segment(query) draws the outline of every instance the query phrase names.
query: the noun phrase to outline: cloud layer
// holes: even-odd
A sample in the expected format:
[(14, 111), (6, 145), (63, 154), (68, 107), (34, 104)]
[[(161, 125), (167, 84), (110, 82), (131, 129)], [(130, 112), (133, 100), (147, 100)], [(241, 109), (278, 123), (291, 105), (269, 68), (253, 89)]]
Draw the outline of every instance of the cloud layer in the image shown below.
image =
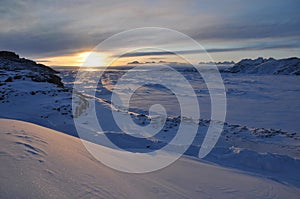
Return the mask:
[[(13, 50), (23, 55), (39, 58), (51, 56), (65, 55), (91, 49), (106, 38), (121, 31), (139, 27), (152, 26), (170, 28), (180, 31), (190, 36), (205, 46), (208, 52), (213, 53), (235, 51), (282, 49), (299, 52), (300, 28), (300, 16), (299, 12), (300, 2), (296, 0), (285, 0), (247, 1), (241, 0), (219, 1), (215, 0), (209, 1), (132, 1), (128, 2), (118, 1), (85, 1), (81, 0), (71, 1), (40, 1), (30, 0), (26, 1), (10, 0), (1, 0), (0, 5), (0, 49)], [(153, 52), (152, 55), (165, 55), (166, 52)], [(139, 53), (131, 56), (142, 56), (145, 54)], [(188, 50), (184, 53), (196, 53)], [(138, 43), (138, 37), (133, 43)]]

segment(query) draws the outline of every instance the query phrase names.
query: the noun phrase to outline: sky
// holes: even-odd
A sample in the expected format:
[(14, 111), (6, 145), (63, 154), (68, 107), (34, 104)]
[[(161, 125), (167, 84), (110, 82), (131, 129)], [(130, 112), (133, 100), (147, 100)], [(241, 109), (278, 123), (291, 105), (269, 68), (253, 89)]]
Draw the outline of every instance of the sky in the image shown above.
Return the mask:
[[(300, 56), (300, 0), (254, 0), (250, 1), (240, 0), (232, 0), (222, 1), (218, 0), (180, 1), (135, 0), (129, 1), (60, 0), (43, 1), (31, 0), (25, 1), (19, 0), (0, 0), (0, 50), (8, 50), (16, 52), (22, 57), (33, 59), (41, 63), (54, 66), (65, 65), (81, 65), (92, 50), (99, 44), (115, 34), (137, 28), (150, 27), (159, 27), (179, 31), (201, 44), (213, 61), (238, 61), (244, 58), (271, 57), (280, 58)], [(126, 49), (128, 53), (117, 61), (115, 65), (125, 65), (130, 62), (136, 61), (141, 62), (148, 62), (169, 61), (180, 62), (173, 54), (160, 49), (144, 50), (143, 41), (153, 41), (173, 46), (175, 52), (197, 56), (197, 51), (187, 44), (175, 39), (170, 45), (167, 35), (153, 36), (138, 34), (124, 41), (115, 42), (109, 50), (98, 51), (98, 63), (107, 64), (106, 57), (115, 57)], [(138, 48), (138, 52), (133, 50)], [(210, 60), (200, 60), (205, 62)]]

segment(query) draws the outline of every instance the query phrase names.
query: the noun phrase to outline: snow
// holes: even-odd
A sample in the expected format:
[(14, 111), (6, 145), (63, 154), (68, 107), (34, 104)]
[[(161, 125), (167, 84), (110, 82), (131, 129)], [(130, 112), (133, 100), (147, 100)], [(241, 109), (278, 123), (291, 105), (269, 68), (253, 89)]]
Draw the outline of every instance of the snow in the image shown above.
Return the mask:
[[(253, 127), (258, 127), (280, 129), (293, 133), (299, 133), (300, 124), (297, 119), (300, 113), (300, 105), (299, 101), (300, 95), (300, 90), (299, 77), (290, 75), (267, 75), (222, 73), (222, 77), (226, 88), (227, 104), (227, 110), (226, 121), (230, 124), (238, 124)], [(180, 108), (177, 100), (169, 90), (160, 85), (153, 84), (151, 85), (146, 85), (138, 89), (132, 97), (130, 103), (130, 110), (134, 112), (147, 114), (150, 104), (162, 104), (165, 108), (168, 114), (172, 116), (176, 116), (180, 115)], [(190, 81), (197, 96), (200, 107), (201, 118), (210, 119), (211, 110), (209, 93), (204, 81), (197, 72), (186, 72), (182, 74)], [(118, 78), (124, 74), (124, 70), (108, 70), (103, 75), (97, 89), (96, 97), (109, 101), (114, 86), (118, 80)], [(63, 68), (61, 74), (65, 84), (71, 86), (74, 80), (75, 70)], [(148, 78), (147, 71), (139, 71), (139, 75), (134, 79), (129, 80), (136, 84), (142, 84)], [(169, 76), (169, 81), (174, 83), (184, 93), (186, 93), (185, 87), (176, 83), (178, 81), (174, 78)], [(97, 70), (92, 72), (87, 72), (86, 80), (93, 81), (92, 77), (89, 73), (97, 74)], [(187, 101), (184, 108), (194, 109)], [(161, 71), (157, 71), (157, 75), (160, 75)], [(122, 90), (126, 91), (126, 87)], [(77, 84), (83, 82), (76, 82)], [(86, 86), (84, 89), (88, 89)]]
[[(56, 71), (50, 68), (23, 58), (21, 60), (17, 55), (5, 57), (0, 57), (0, 110), (1, 108), (0, 116), (3, 118), (10, 118), (28, 121), (54, 129), (63, 131), (69, 134), (76, 135), (75, 129), (72, 123), (71, 104), (72, 96), (71, 89), (64, 87), (59, 76), (56, 75)], [(0, 55), (2, 55), (4, 51), (0, 51)], [(6, 80), (10, 77), (10, 81)]]
[(254, 60), (250, 59), (244, 59), (234, 65), (233, 67), (226, 70), (224, 71), (235, 73), (259, 74), (274, 74), (279, 75), (277, 74), (290, 75), (300, 75), (300, 59), (295, 57), (291, 58), (277, 60), (272, 58), (266, 59), (260, 57)]
[[(232, 122), (225, 124), (223, 132), (214, 150), (205, 159), (223, 166), (235, 168), (253, 173), (282, 182), (286, 182), (296, 186), (300, 185), (300, 176), (297, 171), (299, 167), (299, 135), (297, 117), (299, 113), (299, 105), (297, 96), (299, 95), (298, 77), (280, 76), (234, 76), (230, 73), (223, 76), (228, 93), (229, 108), (228, 112), (229, 116), (229, 121), (236, 121), (242, 125), (233, 125)], [(109, 104), (113, 86), (118, 79), (125, 71), (107, 71), (97, 89), (102, 92), (96, 93), (97, 100), (96, 109), (103, 132), (95, 136), (95, 128), (91, 118), (86, 118), (82, 123), (85, 139), (107, 146), (102, 140), (106, 135), (121, 147), (133, 152), (160, 149), (172, 140), (176, 133), (181, 119), (176, 115), (177, 103), (170, 100), (170, 92), (160, 85), (153, 84), (140, 87), (141, 91), (131, 98), (133, 108), (123, 114), (130, 114), (132, 119), (139, 125), (144, 126), (150, 123), (153, 118), (149, 117), (147, 111), (150, 104), (163, 104), (166, 109), (171, 111), (174, 116), (167, 118), (166, 123), (160, 132), (150, 139), (138, 140), (126, 135), (114, 122)], [(201, 145), (209, 124), (210, 120), (202, 119), (199, 124), (199, 129), (197, 133), (196, 138), (185, 154), (190, 156), (197, 157)], [(209, 98), (208, 93), (203, 84), (194, 73), (185, 74), (190, 80), (203, 105), (203, 98)], [(140, 71), (136, 78), (128, 80), (130, 82), (143, 82), (148, 78), (147, 71)], [(87, 71), (84, 81), (92, 83), (86, 85), (85, 90), (94, 89), (90, 86), (94, 81)], [(201, 106), (201, 113), (209, 110), (210, 106)], [(180, 150), (181, 144), (173, 146), (173, 150)], [(264, 113), (271, 111), (272, 117), (265, 117)], [(240, 148), (240, 154), (230, 149), (235, 148)], [(286, 95), (286, 88), (290, 89), (290, 95)], [(115, 108), (116, 113), (122, 112), (122, 109)], [(280, 81), (274, 83), (275, 78)], [(124, 84), (124, 91), (128, 88)], [(239, 96), (240, 91), (245, 93)], [(238, 115), (232, 118), (231, 114)], [(293, 103), (293, 107), (287, 106)], [(263, 125), (265, 128), (258, 128)], [(92, 72), (97, 75), (97, 71)], [(280, 130), (280, 128), (289, 130)], [(177, 84), (179, 88), (181, 84)]]
[[(272, 198), (276, 197), (281, 198), (298, 198), (300, 192), (299, 188), (287, 185), (232, 169), (228, 169), (192, 158), (183, 157), (167, 168), (154, 172), (146, 174), (131, 174), (119, 172), (109, 168), (96, 161), (85, 149), (80, 139), (43, 127), (33, 124), (13, 120), (1, 119), (0, 162), (1, 160), (0, 173), (1, 179), (0, 194), (0, 198), (119, 198), (221, 198)], [(104, 151), (109, 149), (102, 147)]]
[[(209, 93), (204, 83), (194, 70), (181, 71), (195, 91), (201, 108), (201, 120), (197, 123), (188, 123), (199, 128), (191, 146), (183, 146), (178, 143), (172, 146), (173, 151), (179, 150), (183, 147), (188, 149), (180, 159), (166, 168), (147, 174), (126, 174), (110, 169), (96, 161), (84, 147), (76, 132), (71, 108), (73, 84), (82, 84), (83, 82), (74, 82), (75, 70), (65, 70), (60, 74), (66, 86), (62, 85), (52, 70), (39, 68), (32, 62), (22, 61), (23, 65), (10, 59), (0, 60), (0, 117), (5, 119), (0, 119), (1, 145), (1, 173), (0, 198), (74, 198), (92, 198), (140, 198), (146, 195), (150, 198), (156, 197), (175, 198), (220, 198), (254, 198), (298, 198), (300, 183), (300, 138), (298, 118), (300, 113), (299, 94), (300, 89), (298, 76), (259, 74), (236, 74), (226, 73), (222, 74), (227, 93), (228, 107), (227, 117), (224, 129), (214, 149), (203, 161), (197, 157), (210, 121)], [(154, 151), (163, 147), (173, 139), (178, 129), (178, 124), (187, 122), (179, 118), (178, 103), (169, 90), (158, 84), (145, 85), (132, 96), (131, 103), (132, 108), (126, 112), (117, 107), (111, 107), (110, 95), (114, 92), (113, 87), (125, 70), (116, 68), (105, 73), (98, 86), (95, 98), (98, 118), (104, 130), (96, 133), (91, 120), (84, 121), (85, 133), (84, 138), (101, 148), (102, 154), (110, 154), (110, 149), (106, 144), (101, 142), (101, 138), (108, 137), (124, 149), (137, 154)], [(151, 104), (163, 104), (168, 114), (165, 124), (155, 136), (142, 139), (135, 138), (124, 133), (114, 122), (113, 113), (129, 115), (137, 125), (143, 127), (155, 120), (148, 111)], [(91, 96), (87, 96), (84, 90), (80, 90), (72, 99), (82, 105), (76, 114), (80, 115), (91, 108)], [(147, 77), (147, 69), (134, 78), (127, 81), (135, 83), (144, 82)], [(90, 73), (97, 75), (97, 71), (86, 71), (85, 82), (89, 82), (84, 89), (95, 89), (88, 86), (94, 83)], [(179, 89), (186, 90), (175, 79), (171, 80)], [(268, 63), (273, 60), (256, 60), (261, 64)], [(141, 136), (143, 132), (133, 131)], [(22, 120), (33, 124), (13, 120)], [(126, 83), (122, 89), (126, 91)], [(186, 103), (187, 108), (193, 109)]]

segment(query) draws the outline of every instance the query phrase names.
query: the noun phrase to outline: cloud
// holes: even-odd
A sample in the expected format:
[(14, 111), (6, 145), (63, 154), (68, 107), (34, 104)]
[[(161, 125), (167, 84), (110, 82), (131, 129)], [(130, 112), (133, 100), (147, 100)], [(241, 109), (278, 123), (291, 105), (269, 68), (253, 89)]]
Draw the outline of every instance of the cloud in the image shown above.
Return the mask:
[[(0, 8), (0, 49), (11, 50), (25, 56), (42, 57), (49, 56), (64, 55), (93, 49), (97, 44), (116, 33), (133, 28), (148, 26), (171, 28), (182, 32), (203, 43), (217, 43), (221, 41), (238, 43), (241, 47), (219, 46), (207, 50), (211, 52), (230, 52), (256, 49), (283, 49), (284, 44), (278, 44), (278, 40), (291, 40), (295, 38), (299, 40), (300, 30), (300, 21), (299, 12), (300, 2), (296, 0), (272, 0), (260, 1), (256, 0), (250, 1), (239, 0), (231, 1), (180, 1), (139, 1), (135, 0), (130, 2), (110, 1), (99, 1), (93, 0), (87, 1), (79, 0), (73, 1), (69, 0), (63, 1), (40, 1), (30, 0), (26, 1), (8, 0), (2, 0)], [(244, 46), (251, 39), (260, 40), (270, 38), (272, 45), (263, 44), (257, 47), (249, 45)], [(132, 46), (143, 45), (137, 37), (130, 39)], [(114, 44), (113, 48), (122, 47), (124, 40)], [(285, 48), (299, 48), (299, 45), (287, 44)], [(168, 52), (154, 52), (154, 56), (165, 55)], [(164, 37), (156, 41), (164, 43)], [(146, 56), (141, 53), (136, 56)]]
[[(246, 1), (222, 2), (214, 8), (210, 6), (217, 2), (212, 0), (206, 9), (211, 12), (211, 14), (216, 16), (216, 20), (211, 23), (207, 23), (208, 25), (200, 24), (189, 31), (190, 36), (197, 40), (231, 40), (248, 39), (271, 38), (290, 37), (299, 36), (300, 32), (300, 19), (298, 9), (300, 5), (300, 2), (296, 0), (289, 0), (285, 1), (275, 0), (271, 1), (269, 0), (263, 1), (256, 0), (252, 1)], [(218, 9), (222, 9), (221, 13)]]
[(163, 62), (163, 60), (166, 58), (162, 57), (151, 57), (148, 59), (155, 60), (159, 60)]
[(43, 63), (47, 63), (51, 61), (47, 60), (35, 60), (38, 62)]
[[(273, 44), (258, 44), (250, 46), (239, 47), (227, 48), (212, 48), (204, 50), (187, 50), (170, 52), (168, 51), (154, 51), (138, 52), (128, 53), (121, 56), (122, 57), (133, 57), (154, 56), (160, 56), (164, 55), (164, 56), (168, 55), (185, 54), (192, 54), (207, 53), (205, 52), (212, 53), (228, 52), (256, 50), (277, 49), (283, 49), (290, 48), (288, 49), (296, 48), (300, 48), (300, 42), (293, 42), (295, 43)], [(115, 55), (115, 57), (120, 57), (120, 55)]]

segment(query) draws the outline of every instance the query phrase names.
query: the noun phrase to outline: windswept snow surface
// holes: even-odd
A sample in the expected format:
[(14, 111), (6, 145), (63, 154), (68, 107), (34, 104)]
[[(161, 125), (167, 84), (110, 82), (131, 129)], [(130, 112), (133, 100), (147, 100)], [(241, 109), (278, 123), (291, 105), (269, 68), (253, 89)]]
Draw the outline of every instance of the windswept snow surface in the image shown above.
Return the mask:
[[(228, 106), (226, 123), (220, 139), (214, 149), (205, 159), (223, 166), (231, 167), (251, 172), (285, 183), (300, 187), (300, 175), (297, 171), (300, 167), (300, 139), (298, 117), (300, 113), (299, 93), (300, 89), (298, 76), (274, 76), (270, 75), (260, 76), (235, 75), (226, 73), (223, 78), (227, 93)], [(88, 140), (104, 145), (101, 141), (101, 136), (107, 136), (115, 142), (118, 146), (134, 152), (139, 151), (160, 149), (173, 139), (178, 129), (178, 125), (182, 122), (178, 116), (180, 112), (178, 102), (171, 92), (163, 86), (155, 84), (141, 86), (131, 98), (129, 113), (137, 124), (144, 126), (150, 123), (151, 119), (148, 115), (149, 107), (154, 104), (162, 104), (170, 116), (162, 130), (153, 137), (146, 139), (136, 139), (123, 133), (114, 122), (110, 107), (110, 97), (113, 91), (113, 87), (126, 70), (113, 69), (105, 72), (99, 82), (96, 92), (97, 103), (96, 108), (99, 120), (103, 130), (101, 134), (86, 135)], [(205, 84), (197, 72), (188, 70), (183, 73), (193, 86), (200, 104), (201, 118), (196, 138), (185, 154), (196, 157), (210, 122), (210, 98)], [(146, 69), (138, 72), (134, 79), (127, 79), (128, 83), (143, 84), (144, 80), (150, 78)], [(70, 70), (62, 72), (62, 77), (67, 85), (80, 84), (80, 80), (74, 83), (75, 71)], [(100, 71), (86, 71), (84, 80), (89, 82), (98, 81), (91, 77)], [(172, 82), (184, 91), (185, 88), (170, 77)], [(124, 84), (122, 91), (126, 92), (128, 85)], [(90, 83), (82, 91), (90, 89)], [(157, 70), (157, 77), (163, 71)], [(185, 108), (193, 109), (186, 103)]]
[[(146, 174), (128, 174), (119, 172), (106, 167), (94, 159), (86, 150), (79, 139), (56, 131), (33, 124), (14, 120), (0, 119), (1, 130), (0, 149), (0, 198), (299, 198), (300, 189), (295, 187), (235, 170), (224, 168), (194, 159), (183, 157), (168, 167), (158, 171)], [(110, 150), (102, 146), (102, 151)]]
[[(128, 198), (144, 196), (145, 191), (151, 197), (176, 196), (180, 198), (186, 196), (199, 198), (194, 193), (200, 194), (200, 198), (219, 197), (226, 198), (250, 196), (264, 198), (285, 197), (288, 191), (296, 199), (300, 185), (300, 137), (298, 120), (300, 113), (300, 92), (299, 76), (273, 75), (246, 75), (226, 73), (222, 74), (226, 89), (228, 104), (227, 119), (221, 136), (213, 151), (205, 159), (208, 163), (199, 162), (198, 153), (210, 122), (210, 98), (205, 84), (196, 70), (181, 69), (179, 70), (192, 85), (198, 99), (201, 111), (201, 121), (197, 124), (199, 128), (195, 139), (185, 154), (193, 158), (185, 157), (169, 167), (151, 175), (125, 175), (101, 166), (86, 152), (78, 139), (30, 124), (32, 128), (44, 129), (34, 134), (24, 123), (5, 120), (0, 125), (1, 129), (15, 128), (15, 135), (4, 133), (1, 139), (1, 164), (1, 187), (1, 193), (8, 198), (12, 191), (12, 184), (17, 190), (11, 194), (29, 193), (53, 196), (57, 192), (62, 197), (82, 196), (87, 198), (96, 197), (102, 194), (104, 198)], [(30, 122), (71, 135), (77, 136), (71, 109), (72, 85), (84, 83), (75, 80), (76, 71), (71, 68), (63, 68), (61, 74), (64, 84), (60, 84), (60, 79), (43, 67), (19, 58), (14, 56), (13, 60), (0, 60), (0, 117)], [(104, 73), (96, 89), (96, 109), (99, 122), (104, 128), (104, 132), (96, 132), (92, 129), (87, 129), (86, 139), (96, 144), (101, 144), (106, 151), (105, 145), (99, 141), (102, 136), (106, 136), (124, 149), (137, 153), (144, 151), (154, 151), (163, 147), (173, 139), (181, 122), (178, 102), (169, 89), (157, 84), (145, 85), (140, 87), (131, 99), (129, 112), (125, 112), (140, 126), (148, 125), (152, 118), (148, 116), (149, 107), (153, 104), (163, 104), (169, 116), (160, 132), (152, 137), (140, 139), (127, 135), (117, 127), (111, 113), (119, 109), (111, 109), (110, 100), (114, 85), (126, 71), (115, 68)], [(90, 98), (85, 95), (85, 89), (95, 89), (86, 87), (74, 94), (74, 99), (82, 104), (82, 112), (90, 108)], [(127, 81), (136, 83), (142, 82), (148, 77), (146, 69), (138, 72), (136, 78)], [(92, 74), (97, 75), (98, 69), (94, 71), (88, 69), (84, 81), (93, 83)], [(15, 181), (20, 178), (28, 187)], [(41, 166), (48, 165), (49, 173)], [(236, 169), (238, 170), (222, 169), (218, 166)], [(16, 124), (14, 128), (6, 123)], [(177, 80), (170, 77), (175, 85)], [(194, 108), (185, 103), (186, 108)], [(114, 186), (123, 184), (119, 189)], [(106, 178), (112, 180), (107, 184)], [(31, 187), (40, 186), (38, 190)], [(158, 75), (164, 71), (156, 71)], [(21, 165), (27, 170), (23, 172)], [(185, 88), (178, 85), (184, 92)], [(36, 170), (29, 170), (31, 166)], [(22, 66), (21, 62), (28, 63)], [(123, 87), (126, 92), (126, 83)], [(24, 129), (25, 135), (21, 135)], [(143, 191), (137, 191), (139, 187)], [(109, 177), (115, 175), (120, 177)], [(7, 184), (5, 179), (9, 179)]]
[[(278, 129), (292, 133), (299, 133), (300, 125), (298, 121), (300, 113), (300, 81), (299, 76), (285, 75), (242, 74), (222, 73), (222, 76), (226, 91), (227, 101), (227, 107), (226, 122), (233, 124), (238, 124), (250, 127), (258, 127)], [(162, 104), (170, 116), (176, 116), (180, 115), (180, 108), (177, 100), (171, 91), (158, 84), (145, 85), (138, 89), (132, 97), (130, 103), (130, 110), (134, 112), (146, 114), (151, 104)], [(199, 74), (194, 70), (185, 69), (184, 71), (180, 70), (181, 74), (190, 82), (197, 96), (200, 107), (201, 118), (210, 119), (211, 110), (210, 95), (205, 83)], [(109, 101), (115, 85), (126, 70), (118, 68), (108, 69), (103, 73), (96, 92), (96, 97)], [(74, 84), (81, 84), (82, 82), (74, 82), (76, 74), (76, 69), (68, 68), (55, 68), (61, 71), (61, 76), (65, 84), (70, 87)], [(142, 85), (145, 79), (150, 79), (146, 69), (143, 71), (139, 71), (137, 77), (127, 80), (129, 84), (133, 83)], [(93, 79), (93, 74), (98, 74), (100, 69), (94, 69), (94, 71), (86, 71), (86, 81), (98, 81), (99, 78)], [(185, 87), (178, 83), (176, 79), (169, 77), (168, 81), (172, 82), (185, 93)], [(187, 102), (184, 108), (193, 109)], [(157, 76), (159, 77), (162, 71), (157, 70)], [(124, 93), (129, 85), (124, 85)], [(82, 92), (86, 92), (83, 88)]]

